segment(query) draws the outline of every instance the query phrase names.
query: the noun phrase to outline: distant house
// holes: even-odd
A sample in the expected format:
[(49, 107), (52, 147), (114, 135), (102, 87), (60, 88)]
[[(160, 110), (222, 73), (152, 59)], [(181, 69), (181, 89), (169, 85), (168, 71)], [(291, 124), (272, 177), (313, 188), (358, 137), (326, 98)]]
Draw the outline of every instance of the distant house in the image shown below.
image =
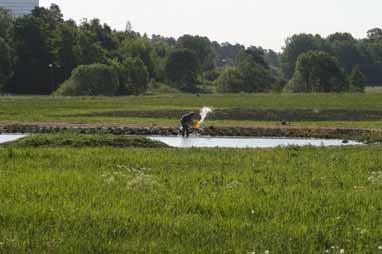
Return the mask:
[(10, 10), (13, 15), (17, 17), (20, 16), (26, 15), (31, 13), (31, 12), (34, 8), (39, 6), (39, 0), (0, 0), (0, 7), (6, 9)]

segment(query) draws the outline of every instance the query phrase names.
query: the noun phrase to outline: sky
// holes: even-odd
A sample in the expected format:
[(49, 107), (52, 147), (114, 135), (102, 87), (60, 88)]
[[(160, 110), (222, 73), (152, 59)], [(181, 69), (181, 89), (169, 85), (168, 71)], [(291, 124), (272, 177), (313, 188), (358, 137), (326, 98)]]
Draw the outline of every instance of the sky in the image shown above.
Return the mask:
[(350, 32), (357, 38), (365, 37), (367, 30), (376, 27), (382, 27), (382, 0), (376, 0), (228, 0), (102, 0), (40, 0), (40, 6), (48, 7), (52, 2), (59, 5), (66, 19), (70, 18), (78, 21), (84, 18), (98, 18), (115, 29), (124, 30), (128, 20), (132, 23), (134, 31), (150, 35), (157, 34), (165, 36), (178, 37), (184, 34), (200, 35), (207, 36), (212, 40), (220, 42), (240, 43), (249, 46), (253, 45), (280, 51), (284, 45), (287, 37), (297, 33), (316, 33), (326, 36), (335, 32)]

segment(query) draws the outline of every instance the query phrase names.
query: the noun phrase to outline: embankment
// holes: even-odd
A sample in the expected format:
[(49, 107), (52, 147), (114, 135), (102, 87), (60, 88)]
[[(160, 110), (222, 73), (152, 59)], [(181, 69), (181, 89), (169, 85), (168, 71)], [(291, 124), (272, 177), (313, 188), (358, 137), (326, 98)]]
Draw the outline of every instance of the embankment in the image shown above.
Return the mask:
[[(382, 142), (382, 129), (343, 128), (322, 128), (292, 127), (286, 126), (264, 127), (257, 126), (249, 127), (216, 127), (212, 126), (201, 130), (195, 130), (195, 132), (202, 135), (215, 136), (271, 137), (296, 137), (307, 138), (334, 138), (348, 140), (353, 140), (365, 142)], [(45, 124), (41, 123), (31, 124), (21, 124), (17, 123), (9, 124), (0, 124), (0, 133), (56, 133), (66, 131), (71, 131), (83, 134), (102, 134), (125, 135), (165, 135), (163, 136), (179, 135), (179, 130), (175, 127), (135, 127), (119, 125), (111, 126), (92, 125), (70, 124)]]

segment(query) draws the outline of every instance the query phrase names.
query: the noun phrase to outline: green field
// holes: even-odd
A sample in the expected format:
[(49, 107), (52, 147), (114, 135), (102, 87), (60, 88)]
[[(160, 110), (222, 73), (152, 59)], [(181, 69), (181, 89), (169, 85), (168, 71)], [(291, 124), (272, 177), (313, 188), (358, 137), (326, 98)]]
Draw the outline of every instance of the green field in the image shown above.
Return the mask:
[(165, 149), (69, 148), (24, 148), (0, 148), (0, 253), (254, 253), (311, 253), (340, 253), (341, 248), (347, 253), (377, 253), (382, 243), (382, 216), (382, 147), (328, 148), (296, 148), (265, 150), (196, 149), (188, 150)]
[[(382, 93), (368, 93), (366, 94), (264, 94), (251, 95), (247, 94), (229, 95), (203, 95), (199, 96), (191, 95), (170, 95), (127, 97), (95, 97), (73, 98), (33, 97), (0, 97), (0, 122), (10, 121), (23, 122), (49, 122), (111, 124), (117, 124), (147, 126), (155, 125), (170, 126), (178, 125), (179, 114), (175, 114), (165, 118), (147, 117), (124, 117), (102, 116), (85, 116), (89, 114), (107, 112), (120, 112), (139, 111), (150, 112), (155, 116), (155, 111), (178, 110), (182, 111), (197, 110), (206, 105), (219, 110), (231, 110), (236, 109), (249, 111), (254, 110), (280, 110), (284, 111), (301, 110), (310, 110), (319, 112), (323, 110), (366, 111), (382, 111)], [(302, 126), (325, 126), (381, 128), (382, 122), (378, 120), (342, 121), (311, 121), (302, 119), (301, 121), (290, 122), (291, 125)], [(236, 120), (224, 119), (214, 119), (208, 124), (222, 126), (278, 125), (278, 121), (259, 121), (255, 119)]]
[[(67, 133), (31, 136), (13, 144), (0, 146), (0, 253), (186, 253), (366, 253), (382, 253), (382, 145), (333, 148), (296, 147), (269, 149), (174, 149), (150, 142), (141, 137), (102, 135), (82, 135)], [(0, 97), (0, 123), (18, 122), (119, 124), (144, 126), (157, 125), (178, 125), (178, 115), (168, 118), (88, 116), (83, 114), (119, 111), (145, 111), (154, 113), (165, 110), (197, 110), (203, 105), (222, 110), (305, 110), (382, 111), (382, 94), (371, 93), (362, 95), (267, 95), (193, 96), (189, 95), (171, 96), (68, 98), (36, 97)], [(382, 128), (382, 121), (307, 121), (289, 123), (296, 126), (337, 126)], [(277, 121), (215, 119), (207, 124), (225, 126), (279, 125)]]

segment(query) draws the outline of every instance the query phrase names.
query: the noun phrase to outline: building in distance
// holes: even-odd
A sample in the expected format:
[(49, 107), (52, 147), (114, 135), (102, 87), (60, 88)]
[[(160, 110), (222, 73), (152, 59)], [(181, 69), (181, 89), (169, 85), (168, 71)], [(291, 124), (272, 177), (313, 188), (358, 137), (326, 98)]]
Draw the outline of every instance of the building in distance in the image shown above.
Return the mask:
[(9, 10), (13, 15), (17, 17), (30, 14), (34, 8), (39, 6), (39, 0), (0, 0), (0, 7)]

